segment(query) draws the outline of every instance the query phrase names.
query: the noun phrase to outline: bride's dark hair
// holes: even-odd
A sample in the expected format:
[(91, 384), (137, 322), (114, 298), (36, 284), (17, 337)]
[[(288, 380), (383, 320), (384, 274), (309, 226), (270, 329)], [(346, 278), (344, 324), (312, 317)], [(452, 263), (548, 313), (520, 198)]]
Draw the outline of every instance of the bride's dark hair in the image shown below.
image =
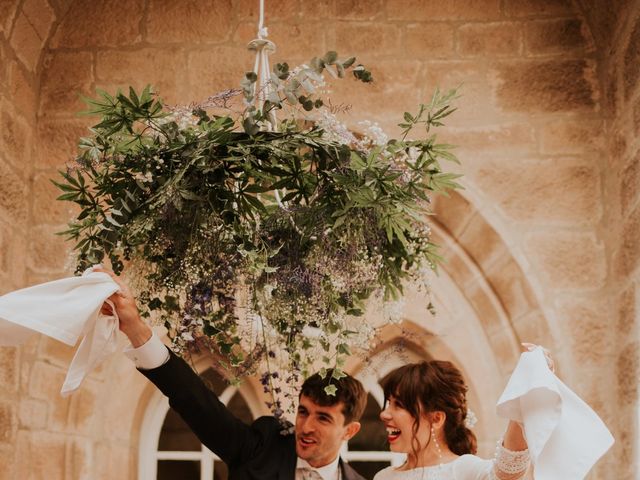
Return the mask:
[(416, 455), (420, 449), (427, 447), (419, 444), (416, 435), (423, 414), (438, 411), (444, 412), (446, 416), (444, 431), (447, 446), (454, 454), (461, 455), (470, 453), (475, 454), (477, 450), (477, 442), (474, 433), (465, 426), (467, 411), (466, 393), (468, 389), (461, 373), (451, 362), (434, 360), (403, 366), (391, 372), (383, 382), (385, 401), (390, 397), (395, 397), (410, 414), (414, 418), (412, 447)]

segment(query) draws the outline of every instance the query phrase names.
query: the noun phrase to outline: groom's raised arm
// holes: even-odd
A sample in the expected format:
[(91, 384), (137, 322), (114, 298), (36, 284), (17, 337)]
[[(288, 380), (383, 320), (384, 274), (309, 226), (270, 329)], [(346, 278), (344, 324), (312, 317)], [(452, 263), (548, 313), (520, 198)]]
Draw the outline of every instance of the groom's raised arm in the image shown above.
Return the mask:
[(260, 433), (233, 416), (212, 391), (208, 389), (200, 377), (186, 363), (167, 348), (140, 317), (135, 300), (126, 284), (111, 271), (94, 267), (94, 271), (102, 271), (112, 276), (121, 289), (109, 299), (114, 303), (120, 322), (120, 330), (130, 339), (131, 345), (124, 353), (134, 361), (138, 370), (156, 385), (169, 399), (170, 406), (177, 411), (204, 445), (216, 454), (229, 465), (238, 464), (253, 456), (254, 449), (262, 442)]

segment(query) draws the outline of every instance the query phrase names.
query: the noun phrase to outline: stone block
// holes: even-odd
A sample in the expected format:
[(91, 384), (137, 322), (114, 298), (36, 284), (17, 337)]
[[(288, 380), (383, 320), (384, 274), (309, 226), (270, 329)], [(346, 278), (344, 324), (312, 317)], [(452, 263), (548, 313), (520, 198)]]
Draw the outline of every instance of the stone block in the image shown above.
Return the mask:
[[(79, 0), (72, 3), (51, 41), (52, 48), (79, 48), (129, 46), (140, 42), (142, 38), (140, 30), (141, 18), (144, 18), (144, 0), (105, 0), (97, 3), (91, 0)], [(149, 10), (151, 15), (154, 10), (151, 6)]]
[(620, 194), (622, 215), (624, 216), (638, 203), (638, 199), (640, 196), (640, 188), (638, 187), (640, 184), (640, 150), (627, 164), (621, 173), (620, 186)]
[(465, 24), (459, 27), (458, 32), (458, 51), (461, 56), (469, 57), (484, 56), (496, 57), (501, 56), (513, 56), (521, 54), (522, 44), (522, 27), (519, 23), (509, 22), (496, 22), (494, 23), (475, 23)]
[(19, 3), (14, 0), (0, 0), (0, 12), (3, 12), (3, 14), (0, 18), (0, 33), (4, 33), (7, 38), (12, 26)]
[(636, 295), (636, 284), (632, 284), (620, 295), (619, 304), (617, 330), (620, 338), (622, 339), (629, 338), (638, 327), (639, 319), (638, 314), (640, 311), (640, 296)]
[[(277, 0), (265, 5), (265, 18), (266, 24), (269, 28), (274, 21), (284, 21), (298, 18), (301, 8), (310, 9), (306, 4), (316, 3), (325, 6), (330, 7), (332, 2), (322, 1), (314, 2), (295, 0)], [(233, 0), (233, 12), (236, 18), (244, 20), (249, 20), (257, 26), (259, 15), (258, 3), (241, 0)], [(271, 30), (268, 35), (271, 35)]]
[[(467, 285), (470, 285), (480, 279), (482, 275), (477, 269), (473, 269), (471, 264), (459, 255), (453, 254), (449, 252), (441, 252), (445, 261), (437, 268), (445, 271), (453, 280), (460, 289), (464, 291)], [(442, 243), (436, 238), (436, 242), (439, 246)]]
[(532, 17), (555, 16), (573, 13), (573, 6), (571, 0), (505, 0), (504, 11), (507, 16), (518, 17)]
[(638, 99), (635, 103), (633, 107), (632, 116), (634, 130), (636, 134), (640, 133), (640, 99)]
[(615, 253), (614, 260), (614, 269), (616, 274), (625, 277), (630, 275), (635, 272), (640, 262), (640, 246), (637, 239), (640, 238), (640, 204), (636, 206), (624, 221), (622, 227), (622, 237), (618, 249)]
[(16, 464), (17, 476), (16, 478), (33, 480), (56, 479), (61, 479), (65, 478), (65, 453), (66, 447), (65, 436), (60, 434), (43, 431), (23, 431), (18, 432), (18, 437), (16, 449), (17, 453), (15, 460)]
[(5, 163), (0, 162), (0, 215), (5, 215), (5, 220), (10, 221), (14, 226), (19, 228), (26, 225), (29, 200), (29, 188), (25, 182), (14, 170)]
[(45, 170), (36, 173), (33, 180), (33, 191), (38, 193), (33, 197), (32, 222), (37, 225), (53, 225), (57, 226), (67, 223), (76, 217), (80, 210), (78, 206), (73, 202), (56, 200), (63, 192), (52, 183), (52, 180), (59, 181), (63, 179), (57, 170)]
[[(0, 69), (0, 99), (2, 94), (6, 92), (8, 82), (9, 72), (9, 68), (8, 66), (12, 63), (18, 63), (9, 57), (13, 57), (12, 51), (10, 54), (10, 47), (4, 42), (0, 42), (0, 64), (4, 66), (4, 68)], [(1, 21), (0, 23), (0, 33), (1, 31)], [(0, 8), (2, 8), (1, 5), (1, 0), (0, 1)]]
[(625, 98), (629, 99), (637, 89), (637, 86), (640, 80), (640, 18), (637, 18), (624, 50), (623, 63), (623, 69), (622, 73)]
[[(379, 0), (368, 2), (360, 2), (356, 0), (353, 1), (349, 0), (340, 1), (340, 8), (336, 5), (339, 0), (319, 0), (317, 1), (302, 1), (299, 6), (299, 13), (301, 17), (315, 20), (328, 19), (332, 19), (336, 16), (336, 12), (340, 9), (343, 13), (340, 15), (344, 17), (349, 10), (360, 13), (362, 19), (370, 18), (368, 15), (370, 9), (366, 7), (371, 4), (380, 9)], [(249, 13), (250, 5), (244, 5), (245, 13), (242, 19), (255, 18), (254, 24), (257, 22), (257, 13)], [(357, 15), (355, 18), (359, 18)], [(239, 3), (242, 4), (241, 0)]]
[(46, 360), (53, 364), (62, 367), (67, 367), (71, 362), (75, 354), (75, 348), (67, 345), (61, 342), (45, 336), (41, 336), (38, 349), (38, 359)]
[(527, 237), (525, 248), (533, 266), (540, 273), (542, 280), (547, 287), (555, 291), (565, 289), (596, 289), (604, 286), (607, 274), (605, 249), (603, 243), (597, 239), (592, 233), (556, 230), (550, 230), (532, 234)]
[(37, 225), (54, 225), (58, 228), (61, 224), (65, 224), (78, 216), (80, 209), (75, 203), (67, 201), (57, 201), (56, 198), (64, 193), (52, 183), (52, 179), (59, 181), (61, 177), (56, 170), (51, 171), (44, 171), (36, 173), (33, 182), (33, 191), (38, 193), (33, 197), (32, 222)]
[(489, 343), (494, 354), (498, 365), (500, 369), (500, 373), (504, 375), (508, 375), (512, 372), (516, 365), (520, 355), (520, 346), (513, 335), (512, 331), (503, 328), (498, 330), (491, 334), (488, 338)]
[(66, 468), (69, 478), (74, 479), (93, 479), (98, 480), (95, 475), (94, 446), (94, 442), (87, 442), (86, 438), (82, 437), (77, 437), (67, 441), (67, 453)]
[(0, 114), (0, 144), (3, 156), (13, 165), (20, 176), (25, 178), (32, 162), (33, 142), (32, 127), (23, 118), (5, 108)]
[(58, 13), (58, 17), (61, 18), (65, 15), (71, 6), (74, 2), (74, 0), (49, 0), (54, 9)]
[[(134, 51), (110, 51), (98, 52), (96, 60), (96, 81), (101, 84), (120, 84), (122, 91), (128, 94), (128, 87), (133, 86), (139, 93), (146, 85), (151, 84), (162, 99), (168, 103), (175, 103), (182, 92), (187, 65), (186, 58), (182, 51), (174, 48), (162, 49), (145, 48)], [(109, 89), (110, 94), (115, 92)]]
[(524, 342), (533, 343), (539, 345), (543, 345), (553, 351), (555, 351), (555, 343), (547, 320), (541, 311), (535, 310), (513, 322), (513, 326), (518, 338)]
[(27, 0), (22, 4), (22, 9), (26, 17), (34, 28), (38, 35), (43, 41), (47, 40), (52, 26), (56, 18), (55, 13), (47, 0)]
[[(8, 258), (10, 254), (9, 243), (9, 238), (6, 238), (11, 234), (8, 230), (5, 234), (4, 228), (0, 228), (0, 272), (6, 272), (8, 268), (9, 263)], [(4, 225), (0, 224), (0, 227), (4, 227)], [(2, 295), (1, 291), (0, 295)]]
[(20, 13), (17, 18), (10, 39), (10, 43), (19, 60), (22, 62), (29, 71), (34, 72), (38, 64), (42, 48), (44, 44), (44, 40), (39, 37), (37, 32), (24, 14)]
[(468, 299), (487, 336), (490, 336), (504, 328), (503, 315), (501, 311), (501, 306), (495, 300), (495, 298), (490, 291), (480, 284), (476, 284), (467, 286), (464, 292), (465, 297)]
[(447, 91), (455, 87), (464, 99), (454, 102), (458, 109), (454, 114), (444, 120), (447, 126), (464, 125), (478, 126), (486, 123), (496, 111), (494, 95), (489, 85), (485, 67), (479, 68), (477, 60), (442, 60), (430, 61), (426, 63), (420, 75), (422, 90), (422, 102), (427, 103), (432, 96), (437, 87), (442, 91)]
[(69, 413), (70, 397), (63, 398), (60, 393), (66, 374), (66, 369), (49, 364), (43, 361), (36, 361), (30, 373), (28, 380), (28, 390), (31, 398), (46, 401), (48, 405), (48, 420), (47, 430), (62, 431), (67, 428), (68, 417)]
[(386, 14), (388, 19), (393, 20), (421, 21), (462, 20), (490, 20), (499, 18), (501, 16), (499, 0), (451, 0), (444, 2), (436, 0), (388, 0), (386, 3)]
[[(392, 60), (381, 60), (376, 63), (373, 83), (364, 84), (349, 77), (343, 81), (336, 81), (331, 84), (328, 97), (333, 105), (352, 105), (352, 110), (344, 117), (355, 122), (365, 118), (369, 120), (378, 122), (390, 116), (389, 112), (393, 112), (397, 123), (401, 122), (403, 111), (415, 111), (420, 100), (419, 88), (421, 81), (419, 74), (420, 64), (416, 61)], [(363, 63), (367, 63), (365, 58), (361, 58)]]
[(612, 374), (610, 356), (617, 350), (616, 346), (617, 338), (610, 322), (611, 310), (608, 300), (597, 297), (589, 297), (573, 295), (560, 301), (557, 310), (562, 331), (561, 338), (567, 339), (569, 350), (576, 365), (583, 369), (593, 369), (598, 365), (606, 364), (609, 374)]
[(231, 24), (229, 20), (232, 16), (232, 9), (231, 0), (186, 0), (178, 3), (171, 0), (150, 0), (148, 7), (146, 30), (146, 38), (147, 42), (164, 44), (169, 43), (220, 43), (230, 38), (231, 32)]
[(584, 118), (577, 119), (564, 119), (546, 122), (540, 128), (540, 147), (543, 154), (557, 155), (558, 154), (580, 154), (592, 152), (601, 152), (604, 148), (603, 126), (600, 120)]
[(633, 406), (638, 404), (638, 380), (640, 377), (640, 342), (637, 340), (628, 344), (621, 349), (617, 358), (616, 367), (618, 406)]
[(95, 424), (101, 417), (98, 413), (97, 407), (100, 384), (92, 379), (85, 379), (79, 390), (72, 396), (69, 413), (69, 427), (76, 433), (84, 435), (90, 435)]
[[(238, 88), (241, 80), (246, 72), (250, 71), (253, 67), (250, 53), (245, 49), (229, 47), (213, 47), (203, 51), (193, 51), (188, 53), (187, 60), (187, 73), (188, 89), (193, 101), (202, 101), (212, 95), (224, 90)], [(239, 59), (246, 59), (246, 61), (239, 61)]]
[(432, 209), (435, 214), (436, 220), (455, 238), (461, 233), (472, 218), (477, 214), (474, 206), (463, 196), (457, 192), (453, 192), (450, 197), (434, 196), (433, 199)]
[(469, 169), (468, 179), (473, 182), (494, 202), (503, 210), (510, 219), (518, 221), (531, 221), (546, 225), (573, 224), (593, 225), (599, 221), (601, 214), (600, 181), (598, 171), (593, 167), (585, 165), (568, 165), (560, 163), (556, 160), (530, 159), (517, 162), (492, 160), (483, 162), (476, 171)]
[(86, 52), (51, 52), (45, 58), (43, 64), (43, 70), (41, 78), (40, 115), (45, 116), (56, 114), (74, 115), (78, 112), (86, 110), (86, 105), (81, 99), (81, 95), (92, 96), (91, 87), (93, 80), (93, 54)]
[(16, 289), (25, 287), (25, 271), (26, 249), (26, 240), (28, 236), (26, 232), (19, 229), (13, 229), (8, 240), (8, 256), (7, 261), (8, 265), (6, 271), (14, 283)]
[(65, 368), (54, 365), (44, 361), (36, 361), (30, 373), (28, 391), (31, 398), (47, 401), (59, 396), (60, 390), (64, 382), (66, 374)]
[[(398, 25), (373, 22), (337, 22), (335, 25), (335, 44), (339, 54), (346, 56), (355, 56), (358, 58), (365, 56), (369, 57), (391, 55), (400, 53), (401, 47), (400, 41), (401, 37), (401, 29)], [(317, 52), (316, 55), (321, 55), (325, 52)], [(373, 49), (372, 42), (376, 43)]]
[(28, 268), (36, 272), (62, 274), (67, 268), (69, 263), (69, 257), (74, 244), (55, 234), (64, 229), (64, 225), (53, 226), (47, 225), (40, 225), (31, 228), (27, 264)]
[[(273, 28), (269, 37), (276, 45), (277, 51), (272, 55), (271, 66), (278, 62), (288, 62), (291, 68), (302, 63), (308, 63), (312, 57), (324, 55), (329, 50), (336, 50), (343, 59), (351, 56), (362, 56), (362, 52), (352, 52), (348, 51), (340, 45), (333, 42), (328, 43), (327, 37), (329, 33), (335, 31), (333, 27), (318, 23), (308, 23), (296, 22)], [(251, 60), (244, 64), (244, 71), (250, 71), (253, 67), (255, 57), (253, 53), (248, 52), (239, 58), (245, 58), (244, 55), (249, 54)], [(244, 41), (255, 38), (255, 34), (240, 36), (240, 27), (235, 35), (236, 41), (240, 40)]]
[(459, 243), (482, 270), (487, 271), (493, 263), (509, 254), (503, 239), (499, 235), (487, 222), (480, 214), (473, 216), (464, 229), (457, 237)]
[(0, 465), (2, 465), (2, 469), (0, 469), (0, 480), (14, 480), (19, 477), (17, 477), (15, 471), (15, 448), (12, 444), (12, 446), (8, 446), (0, 447)]
[(11, 402), (4, 402), (0, 402), (0, 444), (5, 443), (11, 443), (14, 441), (17, 425), (15, 407)]
[(617, 478), (627, 480), (636, 480), (638, 471), (637, 468), (637, 439), (640, 434), (640, 427), (638, 427), (638, 417), (637, 406), (629, 408), (628, 406), (624, 408), (617, 408), (615, 417), (605, 420), (607, 424), (611, 429), (613, 419), (617, 420), (617, 428), (612, 428), (612, 432), (616, 440), (611, 450), (596, 465), (593, 472), (601, 478), (606, 478), (606, 476), (615, 471)]
[[(518, 319), (528, 314), (537, 308), (538, 302), (526, 276), (516, 261), (509, 255), (505, 255), (495, 263), (485, 273), (487, 279), (491, 285), (505, 310), (511, 319)], [(533, 317), (533, 319), (540, 320), (544, 320)]]
[(531, 113), (542, 112), (555, 112), (592, 109), (596, 106), (598, 88), (595, 73), (595, 65), (592, 61), (578, 60), (547, 60), (537, 61), (502, 62), (495, 68), (493, 81), (496, 91), (498, 105), (506, 111), (515, 111)]
[(19, 352), (18, 347), (3, 346), (5, 347), (0, 347), (0, 384), (5, 391), (10, 392), (14, 392), (18, 390), (19, 367)]
[(39, 430), (46, 429), (47, 423), (49, 405), (47, 401), (28, 398), (24, 398), (20, 400), (18, 418), (19, 416), (20, 427), (29, 430)]
[(54, 119), (44, 118), (39, 121), (37, 128), (38, 145), (35, 164), (36, 168), (50, 172), (54, 169), (64, 169), (67, 163), (72, 164), (74, 160), (79, 152), (78, 143), (81, 137), (85, 137), (90, 135), (89, 126), (97, 122), (96, 118), (86, 119)]
[(450, 24), (432, 22), (430, 23), (413, 23), (406, 26), (404, 45), (404, 54), (413, 58), (445, 58), (451, 56), (454, 50), (454, 29)]
[[(381, 16), (384, 11), (382, 0), (370, 0), (364, 2), (360, 0), (336, 0), (336, 6), (334, 15), (339, 18), (360, 19), (373, 19)], [(303, 0), (301, 4), (322, 3), (320, 2), (308, 2)]]
[(8, 69), (8, 97), (13, 105), (13, 109), (26, 119), (30, 124), (35, 123), (35, 118), (37, 111), (37, 106), (35, 82), (33, 75), (27, 73), (25, 68), (18, 62), (10, 62)]
[(132, 470), (130, 463), (135, 454), (127, 445), (118, 445), (110, 444), (107, 446), (99, 444), (96, 449), (95, 458), (94, 457), (95, 465), (94, 470), (96, 479), (102, 480), (136, 478)]
[(533, 21), (525, 23), (524, 34), (526, 52), (534, 55), (563, 53), (571, 51), (590, 51), (594, 48), (589, 39), (588, 27), (580, 19), (574, 18), (560, 19)]
[(510, 155), (514, 156), (530, 155), (536, 153), (537, 149), (536, 131), (530, 123), (509, 123), (511, 124), (455, 127), (447, 127), (442, 130), (446, 135), (446, 141), (457, 146), (454, 152), (461, 157), (477, 158), (486, 156), (493, 157), (497, 153), (508, 151)]

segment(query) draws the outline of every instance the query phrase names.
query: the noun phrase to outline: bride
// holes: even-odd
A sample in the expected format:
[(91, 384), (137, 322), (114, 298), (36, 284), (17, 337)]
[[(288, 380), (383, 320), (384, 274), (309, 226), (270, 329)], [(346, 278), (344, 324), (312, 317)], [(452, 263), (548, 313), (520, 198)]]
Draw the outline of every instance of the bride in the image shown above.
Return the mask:
[[(386, 426), (391, 451), (408, 454), (406, 461), (401, 467), (388, 467), (377, 473), (373, 480), (517, 480), (524, 477), (529, 467), (529, 456), (527, 444), (520, 425), (513, 421), (509, 423), (502, 441), (498, 443), (494, 460), (485, 460), (475, 456), (477, 445), (475, 435), (465, 424), (468, 413), (466, 398), (467, 387), (461, 373), (450, 361), (426, 361), (421, 363), (405, 365), (391, 372), (384, 384), (385, 406), (379, 416)], [(553, 371), (553, 362), (547, 354), (548, 364)], [(535, 346), (524, 344), (529, 350)]]

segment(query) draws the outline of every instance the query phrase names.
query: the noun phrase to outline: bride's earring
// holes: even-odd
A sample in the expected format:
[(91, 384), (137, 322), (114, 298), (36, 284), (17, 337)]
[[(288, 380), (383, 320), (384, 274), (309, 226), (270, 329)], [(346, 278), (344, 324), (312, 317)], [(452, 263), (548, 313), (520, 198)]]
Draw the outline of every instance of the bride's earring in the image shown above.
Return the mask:
[(432, 424), (431, 426), (431, 437), (433, 440), (437, 451), (438, 457), (440, 461), (440, 466), (442, 463), (442, 453), (441, 448), (437, 439), (435, 430)]

